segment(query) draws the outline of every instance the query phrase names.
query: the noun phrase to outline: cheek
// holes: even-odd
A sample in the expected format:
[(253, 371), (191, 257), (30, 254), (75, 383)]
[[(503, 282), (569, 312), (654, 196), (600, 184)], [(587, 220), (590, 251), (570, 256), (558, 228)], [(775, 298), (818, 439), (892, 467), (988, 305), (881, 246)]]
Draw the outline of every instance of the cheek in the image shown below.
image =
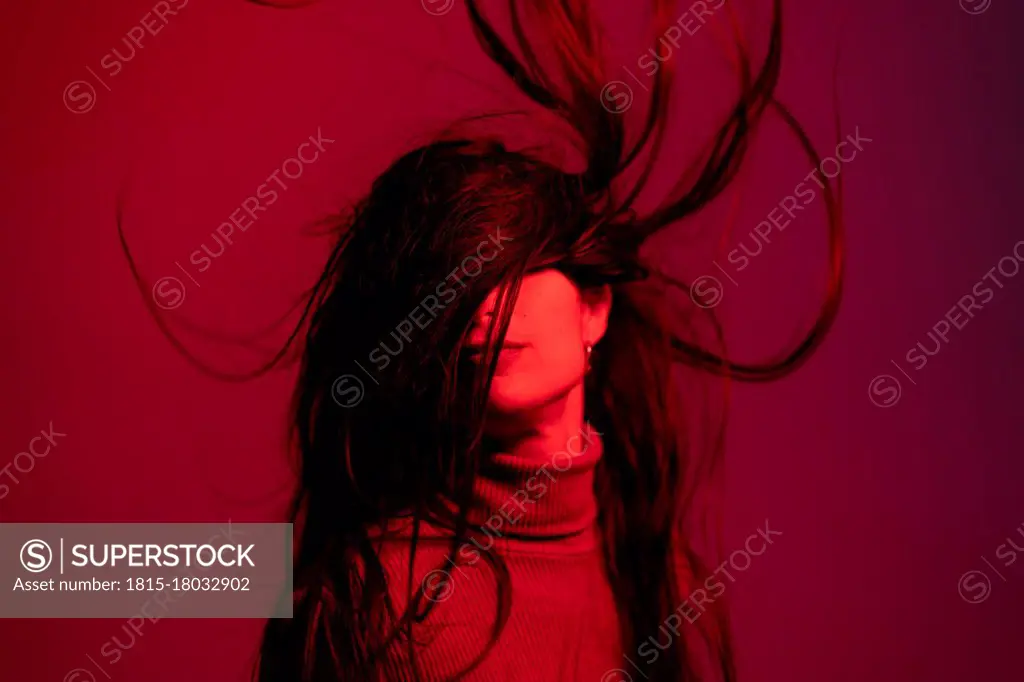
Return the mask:
[(539, 358), (545, 369), (562, 379), (567, 375), (579, 375), (582, 371), (584, 356), (579, 305), (573, 300), (574, 305), (561, 305), (549, 309), (536, 343)]
[(532, 346), (522, 358), (524, 361), (515, 369), (522, 373), (523, 387), (531, 386), (540, 392), (555, 392), (579, 381), (584, 369), (585, 357), (579, 326), (578, 317), (566, 315), (560, 320), (550, 320), (539, 333), (533, 334), (531, 340)]
[(539, 343), (535, 346), (538, 365), (541, 365), (540, 369), (550, 372), (554, 376), (561, 377), (567, 375), (578, 374), (582, 367), (584, 351), (577, 331), (565, 329), (546, 338), (543, 343)]

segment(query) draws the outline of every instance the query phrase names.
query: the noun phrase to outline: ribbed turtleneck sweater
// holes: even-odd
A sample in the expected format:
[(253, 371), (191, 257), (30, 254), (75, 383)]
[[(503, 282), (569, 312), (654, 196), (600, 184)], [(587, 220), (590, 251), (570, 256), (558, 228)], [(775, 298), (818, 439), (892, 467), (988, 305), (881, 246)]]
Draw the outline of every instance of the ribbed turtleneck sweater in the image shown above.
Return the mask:
[[(515, 452), (493, 455), (484, 465), (475, 485), (471, 518), (487, 531), (459, 552), (454, 562), (447, 560), (450, 532), (421, 524), (413, 571), (413, 591), (423, 583), (435, 604), (425, 620), (413, 626), (416, 666), (424, 682), (445, 680), (462, 671), (486, 651), (500, 607), (495, 571), (482, 550), (496, 551), (505, 561), (508, 583), (507, 620), (496, 641), (479, 664), (463, 679), (469, 682), (542, 681), (599, 682), (608, 670), (620, 666), (622, 658), (616, 609), (605, 572), (594, 490), (594, 471), (603, 451), (599, 434), (586, 425), (560, 452), (546, 453), (533, 446), (516, 448)], [(391, 597), (398, 612), (404, 612), (409, 585), (410, 526), (397, 525), (398, 535), (382, 543), (379, 554), (386, 571)], [(415, 680), (406, 641), (394, 646), (387, 660), (387, 680)]]

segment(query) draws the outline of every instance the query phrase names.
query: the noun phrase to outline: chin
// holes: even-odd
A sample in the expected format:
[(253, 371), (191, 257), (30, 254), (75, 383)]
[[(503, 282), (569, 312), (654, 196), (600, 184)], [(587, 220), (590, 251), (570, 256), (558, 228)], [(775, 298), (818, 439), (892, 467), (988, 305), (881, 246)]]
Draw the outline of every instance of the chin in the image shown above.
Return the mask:
[(566, 397), (579, 382), (553, 383), (549, 380), (542, 383), (537, 382), (534, 378), (520, 375), (494, 376), (488, 399), (488, 407), (491, 412), (506, 416), (513, 416), (517, 414), (528, 414)]

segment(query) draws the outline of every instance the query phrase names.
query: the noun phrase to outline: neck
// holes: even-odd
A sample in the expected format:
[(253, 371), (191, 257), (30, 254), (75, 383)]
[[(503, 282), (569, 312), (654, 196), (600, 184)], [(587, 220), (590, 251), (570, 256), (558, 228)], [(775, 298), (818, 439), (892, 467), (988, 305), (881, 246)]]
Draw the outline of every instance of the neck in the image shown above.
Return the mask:
[(546, 538), (591, 537), (597, 510), (594, 488), (595, 468), (603, 452), (603, 444), (599, 433), (584, 421), (582, 411), (582, 386), (580, 396), (570, 397), (558, 407), (547, 410), (548, 419), (532, 421), (529, 428), (512, 429), (509, 422), (502, 423), (506, 428), (497, 435), (492, 434), (491, 450), (481, 467), (475, 486), (472, 519), (489, 528), (491, 536)]
[(513, 415), (492, 415), (488, 417), (486, 450), (514, 455), (520, 458), (538, 461), (556, 452), (565, 451), (569, 442), (577, 443), (581, 433), (585, 433), (583, 402), (583, 386), (579, 383), (567, 393), (553, 401), (534, 409)]

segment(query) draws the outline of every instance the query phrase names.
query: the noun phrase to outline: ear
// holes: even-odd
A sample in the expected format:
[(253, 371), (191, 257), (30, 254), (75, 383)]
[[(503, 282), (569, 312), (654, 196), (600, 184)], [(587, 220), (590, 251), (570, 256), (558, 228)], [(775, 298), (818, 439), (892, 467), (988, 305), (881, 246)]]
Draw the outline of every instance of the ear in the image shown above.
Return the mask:
[(604, 335), (606, 331), (612, 302), (612, 293), (609, 285), (605, 284), (595, 287), (589, 287), (581, 290), (581, 335), (584, 343), (596, 345)]

